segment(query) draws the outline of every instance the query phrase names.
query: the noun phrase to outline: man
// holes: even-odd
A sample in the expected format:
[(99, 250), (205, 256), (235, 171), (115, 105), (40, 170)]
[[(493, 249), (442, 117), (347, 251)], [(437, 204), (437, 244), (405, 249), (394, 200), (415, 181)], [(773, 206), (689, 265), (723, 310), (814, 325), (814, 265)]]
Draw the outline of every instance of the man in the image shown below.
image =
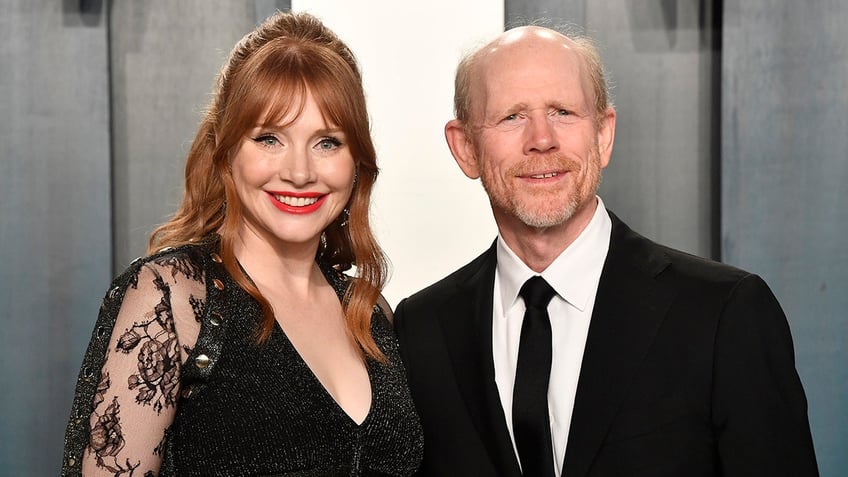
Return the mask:
[(425, 435), (424, 475), (463, 476), (660, 476), (809, 476), (818, 474), (808, 422), (805, 396), (795, 369), (793, 348), (786, 318), (766, 284), (755, 275), (667, 248), (639, 236), (606, 209), (596, 192), (613, 147), (616, 114), (609, 103), (601, 63), (592, 43), (536, 26), (512, 29), (465, 59), (457, 69), (455, 118), (445, 126), (446, 139), (459, 166), (470, 179), (482, 178), (500, 234), (491, 248), (471, 263), (397, 305), (395, 325)]

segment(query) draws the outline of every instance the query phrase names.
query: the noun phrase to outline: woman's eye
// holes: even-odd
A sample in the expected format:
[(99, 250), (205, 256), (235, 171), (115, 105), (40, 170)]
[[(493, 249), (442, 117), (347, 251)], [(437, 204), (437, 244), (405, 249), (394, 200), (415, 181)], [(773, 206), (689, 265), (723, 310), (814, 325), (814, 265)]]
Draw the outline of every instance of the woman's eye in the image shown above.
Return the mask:
[(275, 146), (279, 144), (277, 138), (272, 135), (262, 135), (255, 138), (254, 137), (254, 141), (259, 144), (267, 147), (271, 147)]
[(326, 137), (321, 139), (317, 145), (318, 149), (326, 151), (332, 150), (337, 148), (341, 145), (341, 141), (336, 138), (330, 137)]

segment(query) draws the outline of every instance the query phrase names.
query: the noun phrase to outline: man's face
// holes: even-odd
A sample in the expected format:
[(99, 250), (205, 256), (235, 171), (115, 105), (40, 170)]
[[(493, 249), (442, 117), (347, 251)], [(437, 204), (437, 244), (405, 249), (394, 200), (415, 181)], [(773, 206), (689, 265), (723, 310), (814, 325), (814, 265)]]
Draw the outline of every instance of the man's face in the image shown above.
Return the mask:
[(576, 52), (561, 42), (551, 41), (551, 37), (533, 38), (520, 37), (513, 43), (506, 41), (481, 60), (477, 83), (473, 84), (471, 141), (478, 173), (489, 196), (496, 219), (501, 227), (517, 227), (548, 228), (564, 224), (578, 214), (592, 213), (602, 168), (608, 164), (609, 151), (601, 154), (598, 140), (606, 140), (595, 126), (593, 95), (584, 76), (584, 67)]

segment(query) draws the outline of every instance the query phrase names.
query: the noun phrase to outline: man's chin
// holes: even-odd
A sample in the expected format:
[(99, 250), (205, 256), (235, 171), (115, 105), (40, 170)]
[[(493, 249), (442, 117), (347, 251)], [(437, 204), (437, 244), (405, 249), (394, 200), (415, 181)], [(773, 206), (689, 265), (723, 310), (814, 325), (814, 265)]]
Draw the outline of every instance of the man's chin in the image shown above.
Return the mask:
[(537, 211), (516, 211), (516, 218), (529, 227), (537, 229), (546, 229), (564, 224), (573, 217), (574, 207), (565, 207), (557, 210)]

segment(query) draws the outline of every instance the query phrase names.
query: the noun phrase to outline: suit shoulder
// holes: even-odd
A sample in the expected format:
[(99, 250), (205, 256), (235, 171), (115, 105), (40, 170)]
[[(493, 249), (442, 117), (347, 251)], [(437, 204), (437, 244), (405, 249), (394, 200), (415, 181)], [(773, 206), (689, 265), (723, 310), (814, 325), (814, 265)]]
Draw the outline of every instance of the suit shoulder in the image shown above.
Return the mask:
[(688, 290), (694, 296), (721, 298), (728, 301), (734, 297), (749, 296), (765, 294), (764, 296), (772, 295), (770, 287), (760, 276), (735, 266), (698, 256), (662, 245), (656, 245), (668, 261), (664, 270), (657, 276), (658, 280), (672, 284), (681, 291)]
[(661, 280), (669, 280), (681, 286), (688, 284), (696, 286), (713, 286), (733, 288), (736, 284), (754, 275), (737, 267), (702, 257), (655, 242), (637, 233), (615, 217), (609, 258), (616, 263), (626, 262), (630, 266), (650, 276), (654, 276)]
[(734, 266), (661, 245), (657, 245), (669, 260), (670, 265), (668, 271), (680, 279), (689, 279), (701, 282), (732, 283), (737, 283), (753, 274)]

